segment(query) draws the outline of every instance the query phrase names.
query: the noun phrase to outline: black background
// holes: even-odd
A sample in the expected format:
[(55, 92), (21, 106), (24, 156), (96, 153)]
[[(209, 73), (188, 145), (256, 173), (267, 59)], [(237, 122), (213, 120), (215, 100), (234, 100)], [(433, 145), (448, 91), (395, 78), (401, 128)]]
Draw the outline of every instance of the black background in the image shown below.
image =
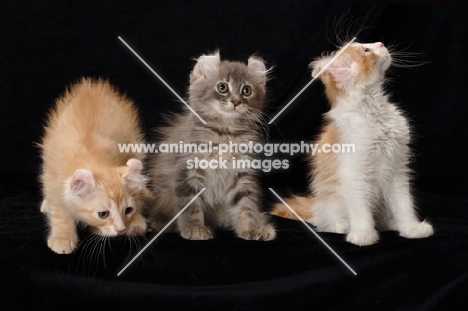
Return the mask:
[[(172, 309), (182, 306), (191, 309), (323, 308), (328, 309), (436, 309), (457, 305), (468, 289), (468, 253), (467, 170), (468, 116), (466, 84), (468, 70), (467, 7), (457, 5), (376, 3), (369, 2), (257, 1), (212, 1), (194, 2), (173, 0), (161, 2), (107, 1), (2, 1), (0, 5), (0, 264), (0, 308), (21, 308), (27, 305), (79, 308), (86, 305), (105, 308), (142, 307)], [(342, 39), (350, 39), (356, 35), (359, 42), (383, 41), (387, 46), (417, 54), (412, 58), (423, 66), (409, 68), (391, 68), (387, 87), (393, 99), (409, 116), (414, 132), (414, 194), (421, 214), (432, 222), (436, 232), (433, 237), (422, 240), (406, 240), (391, 232), (382, 233), (379, 244), (362, 248), (345, 243), (342, 235), (320, 234), (359, 273), (355, 277), (299, 222), (272, 218), (279, 231), (277, 240), (270, 242), (242, 241), (229, 232), (218, 232), (215, 240), (202, 242), (186, 241), (175, 234), (163, 234), (120, 278), (115, 275), (146, 242), (141, 240), (137, 243), (117, 238), (102, 244), (92, 241), (81, 231), (84, 241), (73, 255), (55, 255), (46, 246), (46, 224), (39, 210), (41, 196), (37, 178), (41, 159), (34, 143), (40, 140), (45, 114), (65, 88), (83, 76), (105, 78), (135, 101), (140, 110), (145, 133), (162, 124), (162, 114), (181, 110), (182, 103), (118, 40), (119, 35), (160, 75), (182, 96), (187, 92), (189, 74), (194, 64), (193, 58), (220, 49), (222, 58), (245, 61), (252, 53), (260, 54), (273, 68), (268, 85), (266, 123), (310, 81), (309, 63), (323, 52), (334, 50), (338, 35)], [(268, 128), (268, 142), (295, 142), (312, 139), (319, 129), (322, 115), (328, 109), (321, 85), (317, 80)], [(280, 159), (289, 159), (290, 168), (263, 174), (264, 189), (271, 187), (283, 195), (305, 191), (307, 170), (302, 156), (289, 157), (280, 155)], [(265, 190), (265, 207), (273, 200), (271, 194)], [(155, 233), (148, 233), (148, 241)]]

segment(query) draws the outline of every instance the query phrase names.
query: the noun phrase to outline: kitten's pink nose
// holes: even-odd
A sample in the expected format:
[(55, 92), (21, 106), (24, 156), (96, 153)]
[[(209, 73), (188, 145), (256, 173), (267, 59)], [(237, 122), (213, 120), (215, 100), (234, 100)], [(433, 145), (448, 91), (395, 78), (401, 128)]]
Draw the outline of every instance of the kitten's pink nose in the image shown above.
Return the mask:
[(124, 233), (126, 230), (125, 228), (116, 228), (115, 230), (119, 235)]
[(386, 46), (381, 42), (379, 42), (379, 46), (382, 47)]
[(241, 101), (237, 100), (231, 100), (235, 108), (236, 107), (239, 105), (240, 105)]

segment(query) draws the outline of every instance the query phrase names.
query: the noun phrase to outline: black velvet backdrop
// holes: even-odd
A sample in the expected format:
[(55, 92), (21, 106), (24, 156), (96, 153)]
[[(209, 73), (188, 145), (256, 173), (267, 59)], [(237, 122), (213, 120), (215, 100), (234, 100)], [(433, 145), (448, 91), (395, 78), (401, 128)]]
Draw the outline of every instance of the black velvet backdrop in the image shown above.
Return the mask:
[[(204, 1), (194, 2), (173, 0), (162, 2), (106, 1), (0, 1), (0, 143), (0, 310), (22, 309), (27, 306), (42, 307), (123, 309), (145, 307), (156, 309), (246, 310), (251, 309), (377, 309), (436, 310), (458, 306), (468, 292), (467, 127), (468, 11), (466, 7), (451, 5), (432, 5), (380, 4), (368, 2), (258, 1)], [(270, 243), (239, 240), (230, 232), (218, 232), (214, 241), (185, 241), (176, 234), (164, 234), (120, 276), (115, 275), (155, 234), (150, 233), (136, 244), (119, 237), (102, 244), (93, 242), (82, 231), (83, 243), (73, 255), (56, 255), (46, 247), (46, 223), (39, 211), (41, 197), (37, 178), (40, 161), (35, 143), (41, 138), (44, 115), (67, 86), (84, 76), (107, 78), (137, 103), (146, 132), (162, 123), (161, 113), (179, 110), (182, 104), (119, 40), (119, 35), (136, 50), (179, 94), (184, 95), (188, 85), (188, 75), (194, 64), (193, 57), (219, 48), (223, 58), (241, 60), (256, 52), (274, 67), (268, 85), (267, 122), (311, 79), (307, 64), (324, 51), (332, 50), (339, 30), (349, 39), (356, 35), (361, 42), (381, 41), (416, 54), (415, 60), (426, 65), (412, 68), (395, 68), (390, 71), (388, 88), (394, 100), (407, 112), (414, 129), (414, 192), (421, 215), (432, 221), (436, 232), (433, 237), (422, 240), (405, 240), (393, 232), (384, 232), (378, 245), (359, 247), (345, 243), (342, 234), (320, 234), (358, 273), (354, 277), (301, 223), (273, 217), (279, 237)], [(269, 128), (269, 142), (291, 142), (311, 139), (319, 129), (322, 113), (327, 110), (322, 84), (312, 84)], [(301, 156), (281, 157), (289, 160), (290, 168), (263, 174), (263, 185), (283, 194), (305, 191), (306, 166)], [(265, 190), (265, 206), (274, 198)]]

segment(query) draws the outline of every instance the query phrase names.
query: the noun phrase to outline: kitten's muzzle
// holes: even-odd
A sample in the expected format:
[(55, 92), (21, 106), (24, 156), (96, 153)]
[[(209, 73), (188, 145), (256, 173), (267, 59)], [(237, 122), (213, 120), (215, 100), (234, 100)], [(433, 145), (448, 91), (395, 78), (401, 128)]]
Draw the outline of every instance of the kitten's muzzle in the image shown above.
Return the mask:
[(236, 107), (241, 104), (241, 101), (239, 100), (233, 100), (235, 99), (231, 100), (231, 101), (234, 106), (235, 107)]
[(115, 230), (118, 235), (120, 235), (124, 233), (125, 233), (126, 229), (126, 228), (121, 229), (123, 228), (116, 229), (118, 228), (115, 229)]

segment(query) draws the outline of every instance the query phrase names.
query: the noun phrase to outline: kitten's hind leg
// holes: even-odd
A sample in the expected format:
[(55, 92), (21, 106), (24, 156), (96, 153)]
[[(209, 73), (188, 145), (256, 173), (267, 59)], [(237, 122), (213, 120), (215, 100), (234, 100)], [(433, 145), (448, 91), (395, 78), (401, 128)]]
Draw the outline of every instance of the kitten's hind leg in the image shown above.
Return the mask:
[(395, 176), (392, 184), (388, 189), (386, 196), (386, 200), (391, 212), (393, 213), (397, 229), (400, 233), (401, 236), (408, 238), (423, 238), (433, 235), (433, 230), (432, 225), (425, 221), (421, 222), (418, 218), (414, 209), (412, 197), (410, 193), (409, 180), (406, 173), (400, 173)]
[(329, 232), (341, 234), (345, 234), (349, 233), (350, 229), (350, 224), (348, 214), (346, 210), (346, 206), (344, 201), (338, 195), (334, 195), (334, 198), (322, 199), (319, 197), (315, 198), (313, 206), (313, 217), (306, 220), (314, 225), (319, 232)]

